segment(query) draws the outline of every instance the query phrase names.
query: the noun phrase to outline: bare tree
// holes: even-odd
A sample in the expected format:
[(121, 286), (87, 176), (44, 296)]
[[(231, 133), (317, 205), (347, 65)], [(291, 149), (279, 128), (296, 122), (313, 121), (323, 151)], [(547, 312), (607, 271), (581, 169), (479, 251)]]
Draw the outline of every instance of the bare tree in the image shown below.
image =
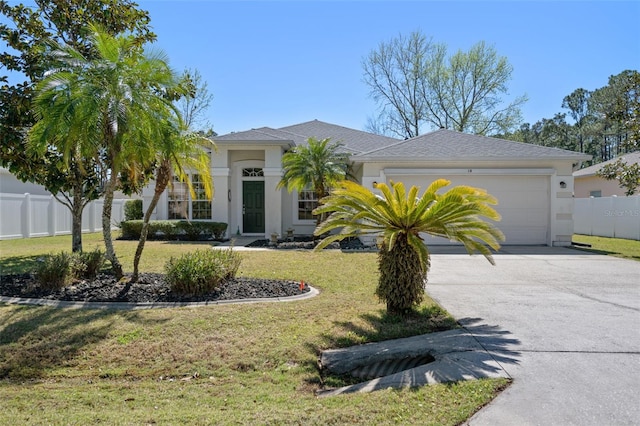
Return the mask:
[(201, 131), (204, 133), (211, 132), (212, 126), (206, 115), (214, 96), (208, 91), (208, 83), (202, 77), (201, 73), (196, 69), (185, 69), (183, 77), (187, 82), (190, 87), (190, 93), (186, 96), (180, 98), (177, 103), (185, 124), (187, 128), (193, 131)]
[(375, 125), (378, 129), (384, 129), (385, 133), (399, 137), (413, 137), (420, 134), (421, 126), (427, 119), (428, 109), (425, 104), (424, 92), (421, 88), (429, 66), (430, 60), (436, 46), (422, 34), (414, 32), (407, 39), (401, 35), (387, 43), (383, 42), (362, 62), (364, 73), (364, 81), (371, 89), (370, 94), (374, 100), (380, 104), (380, 112)]
[(504, 133), (514, 129), (521, 121), (520, 106), (527, 100), (526, 96), (516, 97), (512, 102), (505, 104), (503, 97), (508, 95), (507, 83), (511, 78), (513, 69), (505, 57), (498, 56), (494, 48), (482, 42), (477, 43), (467, 52), (459, 51), (448, 58), (446, 45), (435, 43), (419, 32), (412, 32), (409, 37), (398, 36), (387, 43), (382, 43), (363, 60), (364, 82), (371, 88), (370, 95), (379, 103), (379, 116), (369, 123), (369, 127), (383, 130), (387, 133), (406, 138), (417, 136), (425, 126), (432, 128), (446, 128), (478, 134)]

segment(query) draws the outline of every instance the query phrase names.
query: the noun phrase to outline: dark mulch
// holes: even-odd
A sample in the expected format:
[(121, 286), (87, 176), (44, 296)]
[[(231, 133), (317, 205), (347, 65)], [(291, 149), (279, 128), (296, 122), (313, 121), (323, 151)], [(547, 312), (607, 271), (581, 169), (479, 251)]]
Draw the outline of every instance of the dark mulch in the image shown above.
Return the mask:
[[(198, 302), (256, 298), (274, 298), (292, 296), (309, 292), (309, 286), (300, 291), (300, 283), (294, 281), (240, 277), (226, 281), (220, 288), (213, 292), (197, 296), (186, 296), (173, 293), (163, 274), (155, 273), (140, 274), (138, 282), (132, 284), (125, 281), (119, 282), (110, 274), (99, 274), (96, 278), (81, 280), (59, 290), (48, 290), (41, 287), (33, 274), (17, 274), (0, 276), (0, 295), (9, 297), (36, 298), (67, 301), (152, 303), (161, 302)], [(313, 249), (318, 242), (311, 237), (296, 236), (293, 241), (280, 240), (277, 246), (273, 247), (267, 239), (255, 240), (246, 247), (269, 247), (280, 249)], [(357, 238), (352, 238), (331, 244), (328, 248), (347, 250), (364, 250), (369, 249)]]
[[(260, 239), (252, 242), (246, 245), (248, 247), (268, 247), (278, 249), (313, 249), (321, 241), (310, 236), (295, 236), (293, 240), (279, 239), (277, 245), (272, 245), (268, 239)], [(335, 242), (326, 247), (326, 249), (357, 250), (366, 250), (370, 248), (362, 243), (362, 241), (358, 238), (348, 238), (339, 242)]]
[(0, 276), (0, 295), (9, 297), (36, 298), (70, 301), (109, 302), (131, 302), (135, 303), (150, 302), (189, 302), (214, 301), (255, 298), (273, 298), (299, 295), (310, 291), (306, 284), (304, 290), (300, 290), (300, 283), (292, 281), (268, 279), (261, 279), (241, 277), (226, 281), (220, 288), (211, 293), (198, 296), (183, 296), (172, 292), (163, 274), (151, 273), (145, 273), (140, 275), (138, 283), (117, 282), (114, 276), (107, 274), (99, 274), (95, 279), (78, 281), (68, 286), (58, 290), (47, 290), (42, 288), (32, 274), (17, 274)]

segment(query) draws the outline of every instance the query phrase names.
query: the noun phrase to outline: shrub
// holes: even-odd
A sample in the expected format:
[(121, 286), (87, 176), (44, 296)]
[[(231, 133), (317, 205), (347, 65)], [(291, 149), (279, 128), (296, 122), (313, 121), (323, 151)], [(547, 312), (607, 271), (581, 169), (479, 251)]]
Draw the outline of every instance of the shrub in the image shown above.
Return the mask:
[(171, 258), (165, 266), (166, 278), (171, 288), (175, 293), (185, 295), (197, 295), (209, 293), (219, 288), (227, 280), (235, 277), (241, 262), (241, 256), (230, 248), (226, 250), (203, 249), (184, 254), (179, 258)]
[[(174, 240), (184, 236), (187, 240), (197, 240), (202, 237), (206, 239), (212, 237), (217, 240), (223, 240), (228, 226), (226, 223), (216, 222), (186, 221), (153, 220), (149, 222), (149, 239)], [(142, 220), (131, 220), (121, 222), (121, 239), (134, 240), (139, 239), (141, 233), (143, 222)]]
[(177, 226), (177, 221), (161, 220), (157, 220), (150, 223), (149, 234), (155, 236), (160, 232), (164, 236), (160, 239), (167, 240), (176, 240), (179, 233)]
[(58, 254), (49, 254), (44, 257), (36, 269), (36, 278), (42, 287), (46, 289), (53, 290), (59, 289), (72, 283), (74, 279), (83, 278), (94, 278), (103, 266), (105, 259), (104, 253), (97, 248), (89, 252), (72, 253), (62, 252)]
[(105, 254), (97, 248), (92, 251), (86, 252), (81, 252), (73, 255), (78, 257), (78, 262), (76, 262), (82, 266), (82, 271), (75, 270), (77, 276), (79, 271), (83, 277), (88, 278), (94, 278), (100, 271), (105, 261)]
[(83, 269), (76, 256), (65, 252), (61, 252), (58, 254), (52, 254), (46, 255), (36, 269), (36, 278), (43, 288), (51, 290), (56, 290), (68, 285), (73, 281), (78, 271)]
[(125, 202), (124, 209), (125, 221), (138, 220), (143, 219), (143, 201), (140, 199), (136, 199), (134, 200), (129, 200)]
[(215, 240), (223, 240), (227, 229), (228, 225), (227, 223), (219, 222), (208, 222), (208, 224)]
[(143, 220), (127, 220), (129, 221), (124, 221), (120, 223), (121, 233), (122, 233), (121, 238), (129, 240), (135, 240), (139, 239), (142, 230)]

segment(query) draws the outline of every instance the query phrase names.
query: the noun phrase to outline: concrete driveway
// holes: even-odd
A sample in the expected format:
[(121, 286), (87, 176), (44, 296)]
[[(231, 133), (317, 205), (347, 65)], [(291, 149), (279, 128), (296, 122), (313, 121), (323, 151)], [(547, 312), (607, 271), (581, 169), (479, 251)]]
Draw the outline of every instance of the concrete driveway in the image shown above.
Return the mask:
[(569, 248), (535, 247), (507, 247), (495, 256), (497, 266), (492, 266), (481, 256), (468, 256), (457, 248), (431, 247), (433, 255), (427, 288), (430, 295), (459, 320), (496, 359), (513, 379), (513, 384), (486, 407), (470, 419), (469, 425), (609, 425), (640, 424), (640, 279), (640, 262), (592, 254)]

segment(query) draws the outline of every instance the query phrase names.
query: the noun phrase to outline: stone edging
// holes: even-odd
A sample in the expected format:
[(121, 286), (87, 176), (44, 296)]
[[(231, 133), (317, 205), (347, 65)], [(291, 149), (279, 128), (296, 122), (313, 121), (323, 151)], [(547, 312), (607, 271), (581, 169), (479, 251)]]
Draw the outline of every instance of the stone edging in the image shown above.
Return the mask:
[(309, 286), (310, 291), (300, 295), (272, 298), (254, 298), (212, 301), (196, 302), (147, 302), (143, 303), (125, 302), (93, 302), (69, 301), (13, 297), (0, 296), (0, 303), (23, 305), (32, 305), (45, 306), (59, 308), (84, 309), (103, 309), (126, 310), (156, 309), (161, 308), (195, 307), (219, 305), (234, 304), (262, 303), (263, 302), (289, 302), (307, 299), (318, 295), (319, 291), (313, 287)]

